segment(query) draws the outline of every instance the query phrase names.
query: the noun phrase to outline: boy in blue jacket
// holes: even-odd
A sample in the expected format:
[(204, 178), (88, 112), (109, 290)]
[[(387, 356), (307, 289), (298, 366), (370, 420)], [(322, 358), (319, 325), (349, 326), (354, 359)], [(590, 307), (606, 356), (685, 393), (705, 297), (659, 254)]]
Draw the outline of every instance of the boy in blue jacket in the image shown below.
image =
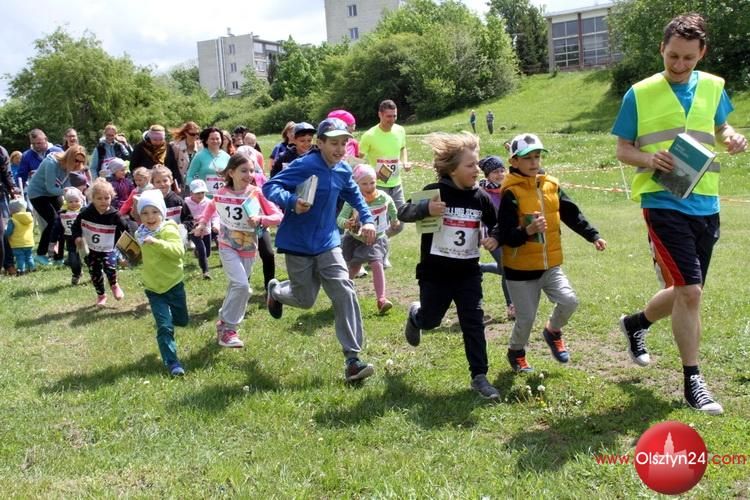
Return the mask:
[[(362, 319), (355, 289), (342, 254), (340, 236), (336, 221), (338, 196), (357, 210), (362, 224), (361, 233), (367, 244), (373, 244), (376, 236), (374, 221), (366, 203), (352, 177), (352, 169), (342, 160), (346, 153), (346, 142), (352, 137), (343, 121), (334, 117), (321, 122), (317, 130), (318, 147), (296, 160), (266, 183), (262, 189), (265, 197), (282, 208), (285, 214), (276, 236), (276, 245), (280, 253), (284, 253), (289, 280), (283, 282), (273, 279), (268, 284), (267, 304), (269, 312), (274, 318), (281, 318), (283, 304), (307, 309), (314, 306), (321, 284), (333, 304), (335, 317), (335, 330), (346, 360), (345, 379), (350, 382), (367, 378), (374, 373), (374, 366), (361, 361), (358, 357), (363, 345)], [(309, 204), (298, 198), (295, 189), (313, 175), (317, 175), (318, 183), (313, 203)]]

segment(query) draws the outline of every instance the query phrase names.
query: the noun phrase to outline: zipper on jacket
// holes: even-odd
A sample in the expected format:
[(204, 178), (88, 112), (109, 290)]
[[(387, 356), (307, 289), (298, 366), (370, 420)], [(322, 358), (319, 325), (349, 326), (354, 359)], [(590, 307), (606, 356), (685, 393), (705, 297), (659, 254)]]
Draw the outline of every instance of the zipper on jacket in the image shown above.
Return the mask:
[[(541, 211), (541, 215), (545, 217), (545, 210), (543, 193), (540, 185), (538, 177), (536, 180), (536, 186), (537, 196), (540, 203)], [(543, 265), (545, 270), (549, 269), (548, 268), (547, 241), (547, 237), (543, 233), (543, 240), (542, 244), (543, 246), (542, 250), (543, 258)]]

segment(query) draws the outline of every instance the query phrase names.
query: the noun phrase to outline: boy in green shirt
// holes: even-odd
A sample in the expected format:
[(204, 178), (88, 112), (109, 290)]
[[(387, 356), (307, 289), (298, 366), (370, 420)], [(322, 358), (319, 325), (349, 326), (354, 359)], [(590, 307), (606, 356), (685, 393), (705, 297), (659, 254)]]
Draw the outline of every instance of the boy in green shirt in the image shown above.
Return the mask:
[(183, 267), (184, 245), (176, 223), (166, 219), (166, 208), (162, 193), (158, 190), (146, 190), (140, 196), (137, 207), (142, 223), (136, 231), (134, 236), (141, 247), (143, 266), (142, 279), (157, 327), (157, 342), (163, 362), (172, 376), (182, 376), (185, 372), (178, 359), (174, 337), (174, 325), (186, 326), (189, 320), (183, 278)]

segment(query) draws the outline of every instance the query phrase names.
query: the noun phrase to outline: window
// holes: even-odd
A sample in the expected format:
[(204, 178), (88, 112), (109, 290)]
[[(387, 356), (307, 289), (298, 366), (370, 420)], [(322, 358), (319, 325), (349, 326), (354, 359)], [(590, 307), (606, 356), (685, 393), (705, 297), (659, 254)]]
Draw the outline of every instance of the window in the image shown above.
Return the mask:
[(357, 4), (347, 5), (348, 17), (356, 17), (357, 15), (357, 7), (356, 5)]
[(239, 90), (239, 83), (237, 81), (233, 81), (232, 80), (231, 85), (232, 90)]
[(235, 62), (231, 62), (233, 63), (230, 63), (230, 72), (233, 73), (237, 72), (237, 65)]
[(352, 40), (356, 40), (359, 38), (359, 34), (357, 26), (349, 29), (349, 38)]
[(263, 53), (264, 51), (264, 43), (254, 42), (253, 46), (254, 50), (254, 52), (259, 53)]
[(561, 68), (580, 66), (579, 41), (579, 35), (578, 20), (572, 20), (552, 24), (553, 50), (555, 65)]
[(259, 72), (266, 72), (267, 68), (267, 62), (262, 60), (255, 60), (255, 70)]
[(235, 55), (235, 45), (233, 44), (229, 44), (228, 47), (228, 53), (233, 55), (234, 53)]

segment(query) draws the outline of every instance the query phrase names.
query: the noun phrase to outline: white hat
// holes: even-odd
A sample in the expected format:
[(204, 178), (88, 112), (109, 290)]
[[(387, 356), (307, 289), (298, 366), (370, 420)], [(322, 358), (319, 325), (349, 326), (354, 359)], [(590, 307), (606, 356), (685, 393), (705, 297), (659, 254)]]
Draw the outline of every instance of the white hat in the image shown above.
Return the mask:
[(166, 219), (166, 208), (162, 192), (157, 189), (150, 189), (142, 192), (139, 197), (137, 207), (138, 213), (140, 214), (146, 206), (152, 206), (158, 209), (161, 213), (163, 219)]
[(64, 198), (66, 202), (79, 201), (77, 202), (83, 203), (84, 199), (83, 195), (78, 188), (70, 187), (64, 188)]
[(204, 193), (208, 191), (207, 185), (203, 180), (199, 179), (194, 179), (191, 183), (190, 181), (189, 189), (191, 193)]
[(518, 156), (522, 157), (527, 155), (533, 151), (547, 151), (544, 147), (540, 139), (535, 134), (525, 133), (515, 136), (510, 143), (510, 150), (509, 150), (511, 157)]
[(106, 169), (112, 174), (120, 170), (124, 170), (126, 166), (125, 161), (116, 156), (108, 161)]

